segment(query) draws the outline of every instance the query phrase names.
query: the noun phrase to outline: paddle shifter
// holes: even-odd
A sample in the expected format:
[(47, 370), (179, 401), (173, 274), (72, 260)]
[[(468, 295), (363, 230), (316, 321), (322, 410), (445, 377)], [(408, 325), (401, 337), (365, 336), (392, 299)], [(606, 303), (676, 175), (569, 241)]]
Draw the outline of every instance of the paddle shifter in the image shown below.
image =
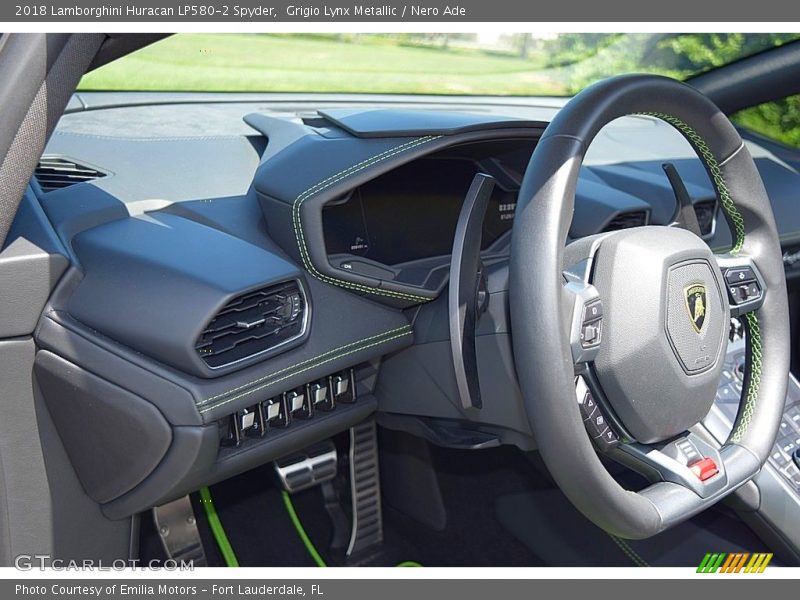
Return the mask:
[(483, 221), (495, 183), (491, 176), (479, 173), (475, 175), (467, 194), (457, 223), (451, 261), (448, 306), (451, 347), (454, 369), (462, 408), (482, 408), (482, 403), (479, 383), (475, 343), (476, 322), (488, 304), (488, 295), (482, 261), (480, 256)]

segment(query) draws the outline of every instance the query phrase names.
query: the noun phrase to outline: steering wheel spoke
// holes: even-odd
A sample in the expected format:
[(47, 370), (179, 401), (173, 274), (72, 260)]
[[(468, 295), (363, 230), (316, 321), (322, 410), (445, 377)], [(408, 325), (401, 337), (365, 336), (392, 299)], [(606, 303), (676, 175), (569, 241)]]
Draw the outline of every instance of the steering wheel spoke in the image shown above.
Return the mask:
[(751, 257), (744, 255), (718, 254), (715, 257), (725, 280), (731, 317), (738, 317), (759, 309), (763, 304), (767, 290), (764, 280), (755, 262)]
[(614, 459), (646, 477), (652, 482), (665, 481), (678, 484), (691, 490), (701, 498), (708, 498), (727, 487), (729, 483), (725, 461), (727, 450), (721, 451), (691, 432), (665, 443), (656, 445), (649, 445), (636, 443), (622, 444), (616, 447), (612, 455)]

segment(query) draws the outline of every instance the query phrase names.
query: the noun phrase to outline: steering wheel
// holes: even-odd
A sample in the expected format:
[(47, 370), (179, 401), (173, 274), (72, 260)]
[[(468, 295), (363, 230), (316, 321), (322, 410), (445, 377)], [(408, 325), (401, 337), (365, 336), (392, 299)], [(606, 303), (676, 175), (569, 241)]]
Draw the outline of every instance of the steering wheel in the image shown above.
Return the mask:
[[(647, 538), (702, 511), (754, 477), (769, 456), (783, 410), (789, 369), (790, 347), (787, 294), (779, 240), (769, 200), (752, 158), (732, 123), (710, 100), (686, 84), (662, 76), (626, 75), (594, 83), (572, 99), (544, 131), (527, 167), (519, 195), (512, 236), (510, 304), (516, 370), (530, 424), (545, 465), (567, 497), (590, 520), (613, 535), (633, 539)], [(636, 227), (567, 243), (578, 176), (587, 149), (601, 127), (619, 117), (639, 114), (662, 119), (679, 131), (694, 148), (710, 176), (731, 231), (732, 245), (727, 254), (715, 254), (697, 235), (676, 227)], [(740, 409), (729, 438), (721, 447), (696, 426), (711, 409), (723, 370), (731, 316), (740, 317), (747, 333), (745, 375)], [(625, 490), (607, 471), (598, 456), (604, 454), (647, 476), (651, 485), (637, 492)]]

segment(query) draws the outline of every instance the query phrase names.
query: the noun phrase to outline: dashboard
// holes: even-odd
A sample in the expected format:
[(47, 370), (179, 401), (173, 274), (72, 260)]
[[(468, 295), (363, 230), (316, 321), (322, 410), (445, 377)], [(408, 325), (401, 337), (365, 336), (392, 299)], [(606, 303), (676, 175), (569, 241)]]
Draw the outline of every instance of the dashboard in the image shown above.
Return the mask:
[[(508, 256), (516, 201), (525, 168), (541, 134), (564, 100), (473, 98), (112, 93), (82, 93), (74, 97), (46, 149), (8, 240), (44, 287), (56, 286), (48, 302), (39, 306), (10, 298), (36, 327), (35, 375), (40, 393), (84, 489), (110, 518), (122, 518), (244, 471), (342, 431), (374, 414), (385, 427), (405, 429), (451, 447), (483, 447), (507, 442), (528, 450), (535, 446), (516, 386), (508, 320)], [(730, 234), (707, 176), (688, 144), (667, 125), (648, 117), (625, 117), (604, 128), (590, 149), (578, 185), (570, 239), (619, 228), (669, 224), (676, 203), (661, 165), (671, 161), (679, 171), (698, 212), (704, 237), (714, 250), (730, 246)], [(481, 242), (489, 300), (475, 332), (485, 406), (478, 412), (460, 408), (451, 361), (445, 288), (456, 225), (469, 184), (479, 172), (495, 180)], [(800, 251), (800, 155), (745, 133), (771, 198), (785, 251), (790, 259)], [(800, 271), (800, 261), (787, 259), (787, 277)]]

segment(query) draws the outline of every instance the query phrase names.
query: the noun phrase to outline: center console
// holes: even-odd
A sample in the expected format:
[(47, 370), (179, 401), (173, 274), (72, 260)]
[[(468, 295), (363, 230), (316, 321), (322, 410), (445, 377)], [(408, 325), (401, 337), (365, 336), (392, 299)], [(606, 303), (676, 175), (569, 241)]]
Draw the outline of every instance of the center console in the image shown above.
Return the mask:
[[(785, 549), (800, 559), (800, 382), (790, 373), (783, 416), (773, 450), (767, 462), (755, 479), (736, 492), (740, 507), (747, 507), (739, 513), (756, 528), (778, 537)], [(712, 436), (721, 444), (727, 440), (731, 432), (739, 407), (745, 374), (745, 342), (740, 336), (729, 343), (724, 370), (713, 408), (703, 423)]]

